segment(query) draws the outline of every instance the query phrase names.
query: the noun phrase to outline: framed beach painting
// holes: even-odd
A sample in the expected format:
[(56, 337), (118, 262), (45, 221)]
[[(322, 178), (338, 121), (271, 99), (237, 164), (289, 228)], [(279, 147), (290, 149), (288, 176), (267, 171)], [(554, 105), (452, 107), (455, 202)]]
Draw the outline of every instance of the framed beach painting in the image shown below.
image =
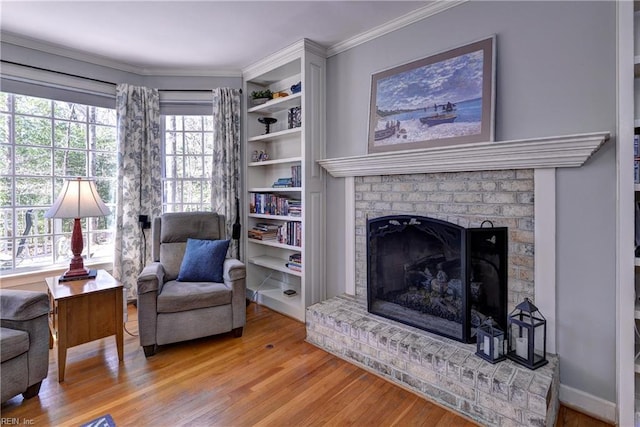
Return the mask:
[(369, 153), (433, 147), (456, 144), (493, 141), (494, 133), (495, 65), (495, 36), (373, 74), (371, 84), (368, 149)]

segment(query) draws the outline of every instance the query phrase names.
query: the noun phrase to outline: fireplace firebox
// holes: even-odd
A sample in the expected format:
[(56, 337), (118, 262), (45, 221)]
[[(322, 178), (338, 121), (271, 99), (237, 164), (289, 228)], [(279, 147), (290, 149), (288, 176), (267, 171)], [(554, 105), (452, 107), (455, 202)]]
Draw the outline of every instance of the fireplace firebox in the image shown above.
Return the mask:
[(476, 228), (465, 228), (453, 223), (427, 217), (407, 215), (381, 217), (367, 220), (367, 302), (369, 312), (466, 343), (475, 341), (476, 329), (486, 317), (491, 316), (505, 332), (507, 325), (507, 256), (508, 228), (491, 226)]

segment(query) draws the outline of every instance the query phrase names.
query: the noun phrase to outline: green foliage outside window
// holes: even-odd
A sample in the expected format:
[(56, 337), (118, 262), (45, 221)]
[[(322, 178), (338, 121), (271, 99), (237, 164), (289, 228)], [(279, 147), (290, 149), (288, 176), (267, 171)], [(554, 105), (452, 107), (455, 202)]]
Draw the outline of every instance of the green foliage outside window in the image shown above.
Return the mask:
[[(2, 273), (68, 262), (70, 254), (70, 236), (74, 220), (47, 219), (43, 216), (57, 196), (67, 178), (86, 176), (95, 178), (98, 191), (103, 200), (115, 211), (115, 190), (117, 174), (116, 110), (0, 92), (0, 157), (7, 160), (0, 163), (0, 269)], [(85, 244), (85, 258), (90, 259), (103, 257), (111, 260), (113, 250), (114, 218), (114, 213), (107, 217), (82, 219)]]
[(211, 210), (212, 190), (211, 180), (213, 164), (213, 116), (164, 116), (164, 162), (164, 183), (163, 208), (164, 212), (199, 211)]

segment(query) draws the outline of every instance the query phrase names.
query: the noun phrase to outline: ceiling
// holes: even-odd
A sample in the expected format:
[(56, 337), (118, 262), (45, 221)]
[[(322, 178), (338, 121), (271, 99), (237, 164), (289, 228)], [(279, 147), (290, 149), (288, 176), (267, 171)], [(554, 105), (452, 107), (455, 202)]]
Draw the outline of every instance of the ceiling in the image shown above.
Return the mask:
[(307, 38), (329, 48), (401, 17), (410, 17), (412, 13), (434, 2), (428, 1), (179, 1), (50, 1), (0, 0), (0, 28), (4, 41), (42, 48), (69, 56), (143, 73), (184, 72), (235, 73), (254, 62), (303, 38)]

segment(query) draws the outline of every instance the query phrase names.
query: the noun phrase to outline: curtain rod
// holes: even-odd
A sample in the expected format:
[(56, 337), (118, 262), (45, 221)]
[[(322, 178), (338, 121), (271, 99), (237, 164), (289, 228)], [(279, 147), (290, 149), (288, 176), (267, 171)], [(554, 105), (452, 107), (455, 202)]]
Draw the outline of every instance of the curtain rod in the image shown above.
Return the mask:
[[(116, 86), (117, 83), (89, 77), (83, 76), (61, 71), (50, 70), (45, 68), (31, 65), (27, 65), (23, 64), (17, 62), (9, 61), (2, 59), (0, 62), (1, 63), (9, 64), (33, 69), (35, 70), (62, 75), (75, 78), (78, 78), (95, 82), (105, 84)], [(158, 89), (159, 91), (170, 92), (168, 91), (183, 92), (211, 92), (211, 89)], [(240, 87), (239, 91), (242, 93), (242, 89)]]

